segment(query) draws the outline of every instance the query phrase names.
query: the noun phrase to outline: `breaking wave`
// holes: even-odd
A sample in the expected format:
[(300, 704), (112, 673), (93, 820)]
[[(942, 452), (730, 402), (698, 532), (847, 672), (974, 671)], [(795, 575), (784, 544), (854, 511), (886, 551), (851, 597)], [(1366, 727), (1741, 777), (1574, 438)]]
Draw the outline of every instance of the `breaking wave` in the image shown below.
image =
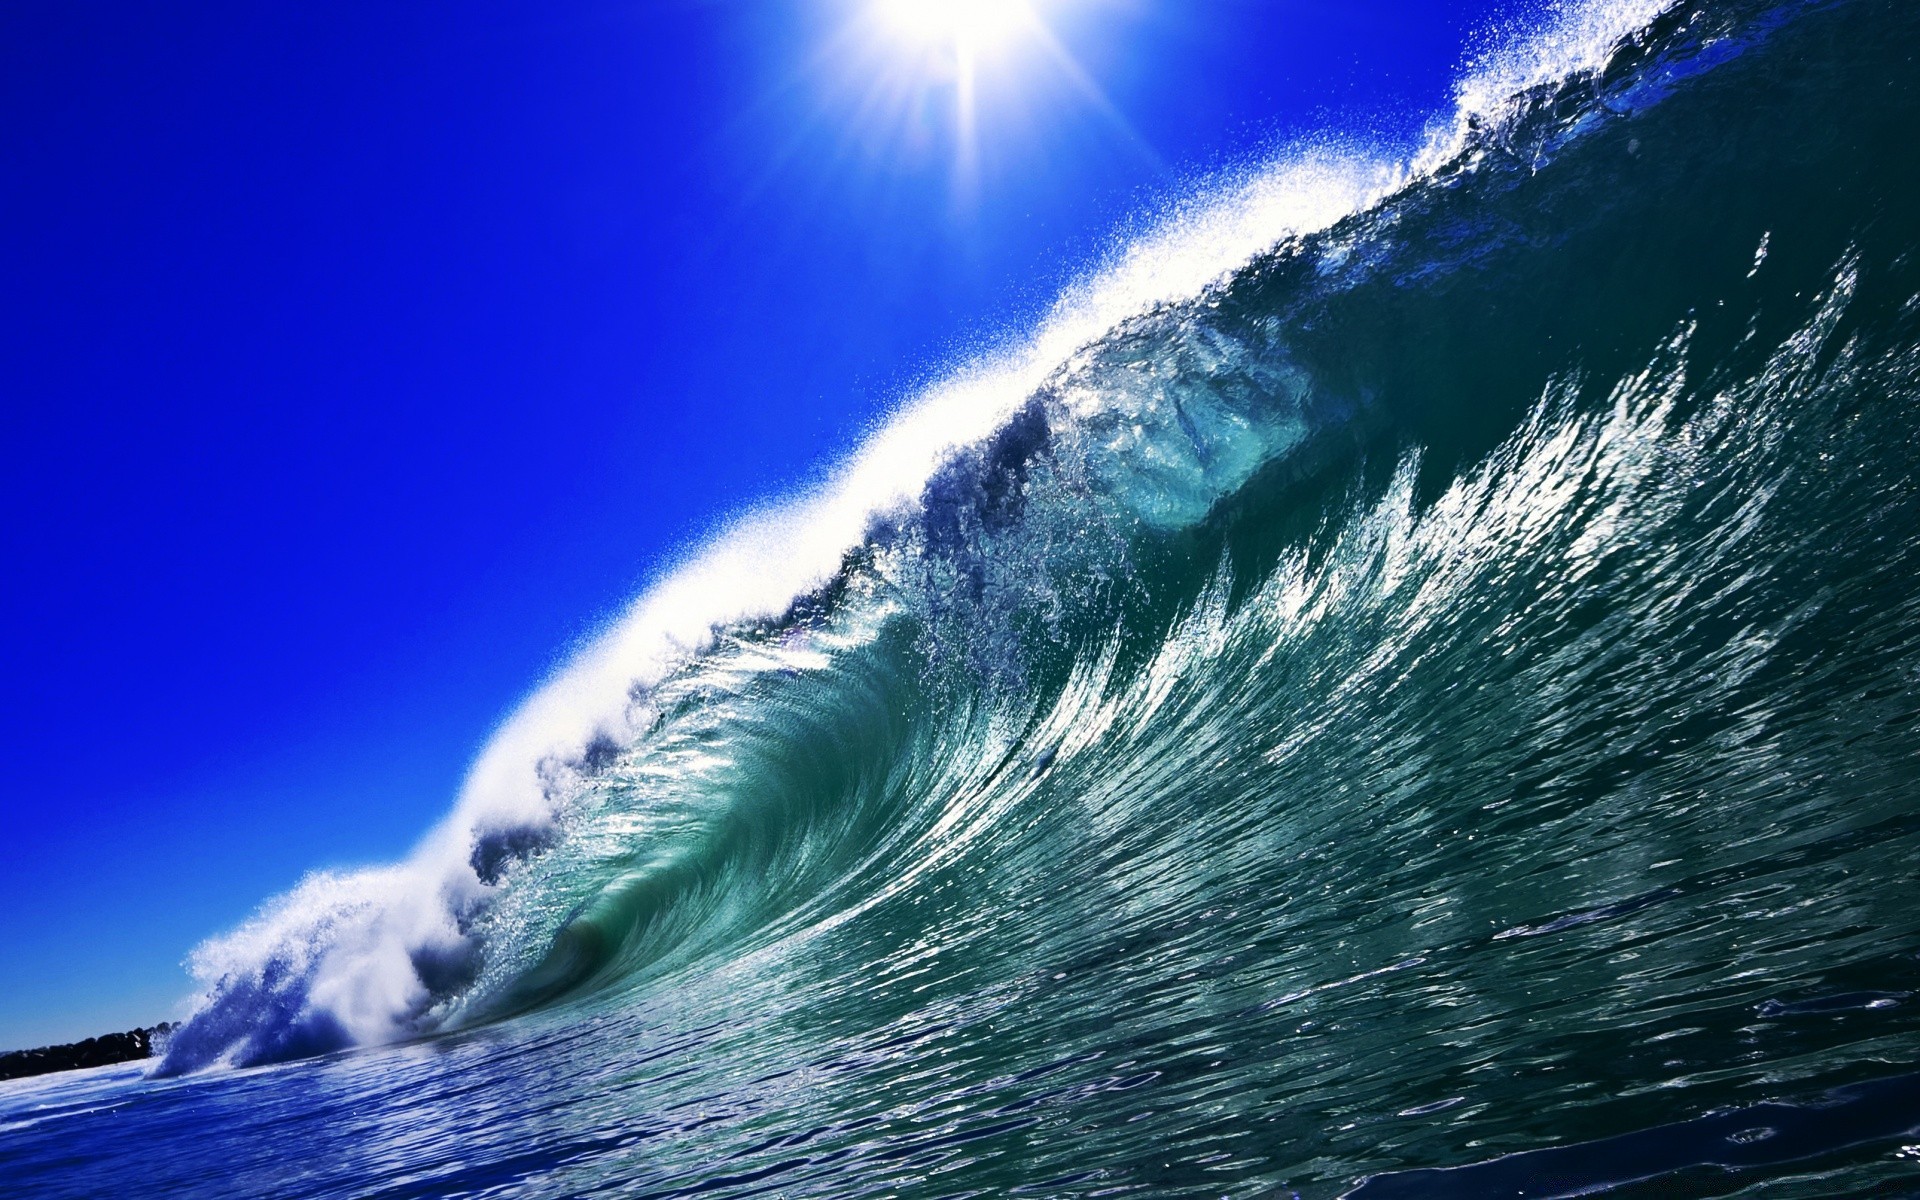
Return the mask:
[[(1582, 1123), (1597, 1137), (1729, 1123), (1676, 1104), (1686, 1079), (1732, 1113), (1759, 1079), (1867, 1089), (1863, 1063), (1912, 1064), (1920, 907), (1914, 905), (1920, 660), (1920, 290), (1914, 12), (1893, 2), (1683, 1), (1573, 5), (1542, 18), (1462, 74), (1456, 110), (1399, 154), (1328, 138), (1199, 186), (1062, 297), (1030, 335), (955, 371), (904, 406), (817, 491), (765, 509), (692, 552), (506, 721), (474, 765), (451, 815), (400, 865), (315, 876), (194, 956), (203, 992), (159, 1071), (256, 1064), (521, 1020), (562, 1023), (730, 990), (761, 1014), (873, 1004), (875, 1028), (985, 1029), (982, 1014), (1024, 1010), (1054, 1048), (1002, 1047), (992, 1082), (1124, 1035), (1151, 1058), (1142, 1015), (1178, 1002), (1256, 1092), (1362, 1107), (1390, 1084), (1407, 1114), (1480, 1112), (1515, 1071), (1535, 1081), (1525, 1121)], [(1358, 1179), (1365, 1194), (1469, 1194), (1530, 1165), (1393, 1175), (1447, 1141), (1439, 1121), (1400, 1147), (1315, 1125), (1293, 1184)], [(1780, 1162), (1778, 1144), (1616, 1177), (1569, 1151), (1591, 1188), (1675, 1170)], [(1882, 1005), (1839, 1003), (1851, 1023), (1798, 1017), (1855, 976)], [(936, 960), (948, 964), (925, 1010), (899, 997)]]

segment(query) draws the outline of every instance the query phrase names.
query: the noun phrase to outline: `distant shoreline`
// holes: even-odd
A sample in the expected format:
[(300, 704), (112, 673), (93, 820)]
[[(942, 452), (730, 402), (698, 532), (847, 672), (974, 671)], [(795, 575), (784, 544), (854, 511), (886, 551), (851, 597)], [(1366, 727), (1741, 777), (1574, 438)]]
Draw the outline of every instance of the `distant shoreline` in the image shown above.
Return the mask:
[(156, 1042), (176, 1027), (171, 1023), (162, 1023), (155, 1026), (102, 1035), (74, 1043), (8, 1052), (0, 1055), (0, 1081), (146, 1059), (153, 1056)]

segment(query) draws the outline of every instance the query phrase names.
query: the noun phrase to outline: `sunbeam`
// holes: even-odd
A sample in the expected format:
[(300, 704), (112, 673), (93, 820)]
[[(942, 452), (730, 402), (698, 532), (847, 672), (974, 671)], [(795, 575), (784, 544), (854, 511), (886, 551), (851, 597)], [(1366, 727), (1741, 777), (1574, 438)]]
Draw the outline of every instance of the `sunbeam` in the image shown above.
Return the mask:
[(1067, 96), (1073, 109), (1090, 109), (1135, 153), (1158, 169), (1161, 161), (1068, 48), (1055, 25), (1067, 0), (873, 0), (859, 5), (831, 42), (834, 86), (851, 89), (847, 135), (887, 159), (944, 146), (957, 210), (970, 211), (982, 200), (985, 183), (984, 151), (1029, 137), (1042, 119), (1056, 120), (1064, 114), (1056, 98)]

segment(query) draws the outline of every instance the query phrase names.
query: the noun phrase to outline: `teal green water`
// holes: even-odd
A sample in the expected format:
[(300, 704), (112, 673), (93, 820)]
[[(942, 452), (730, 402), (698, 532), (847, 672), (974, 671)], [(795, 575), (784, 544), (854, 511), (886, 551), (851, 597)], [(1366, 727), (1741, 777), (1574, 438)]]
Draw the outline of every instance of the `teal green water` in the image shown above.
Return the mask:
[(876, 509), (835, 577), (776, 617), (740, 621), (629, 696), (626, 724), (540, 761), (542, 819), (476, 819), (449, 875), (324, 880), (204, 956), (209, 992), (151, 1079), (128, 1067), (0, 1086), (0, 1173), (19, 1195), (368, 1196), (1920, 1196), (1920, 138), (1920, 9), (1890, 1), (1681, 3), (1596, 58), (1480, 115), (1444, 163), (1325, 228), (1285, 239), (1192, 298), (1146, 307), (1087, 341), (895, 507)]

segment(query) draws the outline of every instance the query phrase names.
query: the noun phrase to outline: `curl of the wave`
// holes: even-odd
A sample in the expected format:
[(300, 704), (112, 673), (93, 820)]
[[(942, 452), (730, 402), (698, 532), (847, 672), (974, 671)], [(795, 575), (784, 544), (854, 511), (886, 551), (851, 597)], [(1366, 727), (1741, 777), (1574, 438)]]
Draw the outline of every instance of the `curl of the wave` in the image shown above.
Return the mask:
[[(1176, 528), (1201, 520), (1215, 502), (1312, 433), (1312, 384), (1282, 362), (1240, 363), (1188, 321), (1225, 277), (1280, 245), (1329, 228), (1471, 156), (1539, 92), (1600, 71), (1620, 46), (1670, 6), (1663, 0), (1558, 6), (1480, 58), (1461, 76), (1455, 109), (1411, 155), (1327, 139), (1293, 148), (1267, 164), (1204, 180), (1059, 299), (1037, 329), (941, 379), (907, 403), (820, 487), (741, 519), (669, 570), (503, 723), (470, 770), (453, 811), (400, 865), (312, 875), (236, 931), (199, 946), (189, 964), (203, 989), (157, 1070), (166, 1073), (267, 1062), (421, 1035), (485, 1010), (474, 998), (488, 972), (487, 915), (529, 862), (566, 839), (570, 805), (595, 776), (644, 741), (662, 717), (662, 687), (740, 626), (780, 622), (830, 588), (854, 552), (890, 531), (917, 530), (907, 541), (924, 553), (957, 528), (951, 508), (981, 505), (997, 486), (991, 477), (1042, 443), (1076, 458), (1075, 477), (1145, 528)], [(1239, 369), (1267, 410), (1258, 417), (1180, 395), (1181, 377), (1213, 377)]]

